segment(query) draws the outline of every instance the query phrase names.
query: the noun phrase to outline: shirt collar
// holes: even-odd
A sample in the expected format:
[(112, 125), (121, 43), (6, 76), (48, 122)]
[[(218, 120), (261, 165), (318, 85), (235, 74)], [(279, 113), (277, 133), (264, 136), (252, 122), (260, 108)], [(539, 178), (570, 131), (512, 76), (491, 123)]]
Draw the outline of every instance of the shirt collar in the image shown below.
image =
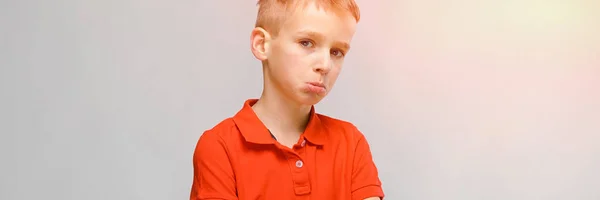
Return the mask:
[[(246, 141), (259, 144), (274, 144), (275, 142), (266, 126), (260, 120), (252, 108), (252, 107), (259, 99), (249, 99), (245, 101), (243, 106), (233, 118), (233, 120)], [(326, 142), (327, 138), (326, 132), (317, 113), (315, 111), (314, 105), (311, 108), (309, 121), (305, 130), (301, 137), (303, 137), (311, 143), (318, 145), (322, 145)]]

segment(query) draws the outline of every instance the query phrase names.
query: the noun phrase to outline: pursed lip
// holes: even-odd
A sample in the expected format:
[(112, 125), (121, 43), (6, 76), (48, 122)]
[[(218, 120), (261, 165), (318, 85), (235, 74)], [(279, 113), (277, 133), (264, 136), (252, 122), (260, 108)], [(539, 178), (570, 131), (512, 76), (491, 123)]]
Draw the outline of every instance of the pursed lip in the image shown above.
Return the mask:
[(325, 88), (325, 85), (323, 83), (319, 82), (309, 82), (307, 83), (313, 86)]

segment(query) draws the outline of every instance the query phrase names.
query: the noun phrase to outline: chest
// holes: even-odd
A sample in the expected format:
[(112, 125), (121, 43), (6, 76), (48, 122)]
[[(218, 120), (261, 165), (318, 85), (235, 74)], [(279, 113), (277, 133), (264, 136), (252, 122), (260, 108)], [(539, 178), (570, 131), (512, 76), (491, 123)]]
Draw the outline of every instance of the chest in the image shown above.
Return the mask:
[(307, 144), (301, 144), (290, 148), (279, 145), (263, 146), (250, 151), (243, 151), (245, 155), (238, 155), (233, 158), (231, 163), (234, 170), (239, 200), (278, 199), (284, 200), (291, 199), (349, 199), (351, 192), (351, 180), (353, 155), (342, 145), (327, 145), (323, 146)]

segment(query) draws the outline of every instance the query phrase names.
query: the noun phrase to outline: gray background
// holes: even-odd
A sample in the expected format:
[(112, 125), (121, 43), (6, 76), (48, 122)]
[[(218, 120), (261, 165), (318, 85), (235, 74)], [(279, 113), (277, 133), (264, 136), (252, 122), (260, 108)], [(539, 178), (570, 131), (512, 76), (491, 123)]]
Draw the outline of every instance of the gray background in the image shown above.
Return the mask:
[[(369, 1), (361, 0), (363, 17), (339, 81), (332, 93), (317, 108), (319, 112), (354, 122), (366, 135), (372, 147), (388, 199), (425, 200), (508, 200), (596, 200), (600, 199), (600, 13), (599, 1), (508, 1), (442, 0)], [(261, 67), (249, 52), (249, 35), (256, 13), (254, 0), (234, 1), (179, 0), (175, 1), (140, 1), (126, 0), (80, 1), (2, 0), (0, 8), (0, 200), (50, 199), (188, 199), (192, 177), (191, 158), (196, 141), (202, 132), (240, 109), (244, 100), (258, 97), (262, 86)]]

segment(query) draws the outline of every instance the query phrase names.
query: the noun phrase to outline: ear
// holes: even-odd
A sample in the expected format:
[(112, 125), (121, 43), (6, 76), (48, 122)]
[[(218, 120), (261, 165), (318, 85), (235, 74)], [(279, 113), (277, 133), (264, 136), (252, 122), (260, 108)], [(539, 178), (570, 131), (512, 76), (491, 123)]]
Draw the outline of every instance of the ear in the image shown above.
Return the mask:
[(267, 59), (268, 55), (269, 46), (271, 39), (271, 37), (269, 33), (265, 30), (263, 28), (257, 27), (252, 30), (251, 37), (251, 50), (254, 56), (259, 60), (264, 61)]

